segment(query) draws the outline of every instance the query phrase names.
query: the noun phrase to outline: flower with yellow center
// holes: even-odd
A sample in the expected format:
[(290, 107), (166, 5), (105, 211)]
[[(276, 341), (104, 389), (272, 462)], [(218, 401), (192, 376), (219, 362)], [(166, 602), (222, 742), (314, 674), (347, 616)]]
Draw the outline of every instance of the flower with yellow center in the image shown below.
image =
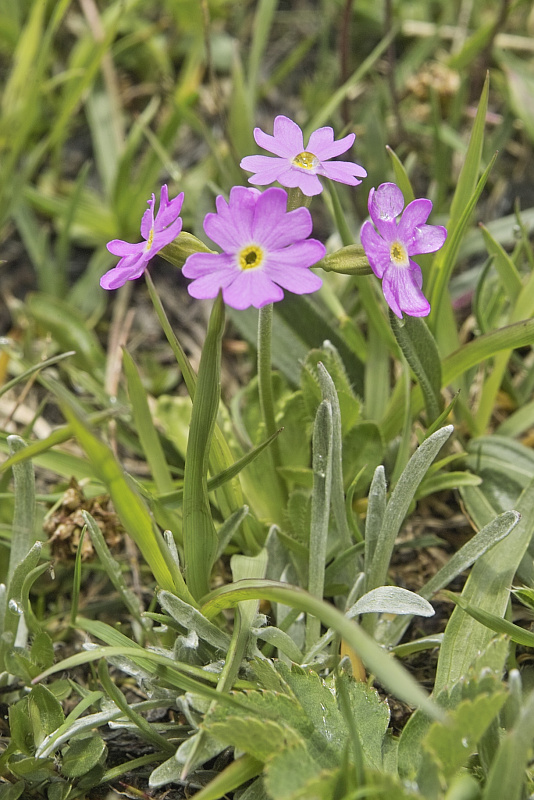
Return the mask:
[(385, 183), (370, 191), (368, 207), (372, 221), (365, 221), (361, 230), (361, 241), (370, 265), (377, 277), (382, 279), (382, 287), (386, 301), (394, 313), (401, 319), (404, 312), (411, 316), (426, 316), (430, 311), (430, 305), (422, 291), (423, 279), (421, 269), (411, 256), (424, 253), (431, 253), (439, 250), (445, 241), (448, 232), (444, 227), (425, 224), (432, 209), (432, 202), (425, 198), (414, 200), (404, 208), (404, 199), (400, 188), (392, 183)]
[(366, 177), (366, 171), (356, 163), (344, 161), (330, 161), (335, 157), (347, 151), (353, 144), (356, 135), (352, 133), (337, 141), (334, 140), (334, 133), (332, 127), (323, 127), (312, 133), (305, 148), (302, 129), (289, 118), (279, 114), (274, 121), (274, 135), (270, 136), (257, 127), (254, 131), (255, 143), (277, 156), (247, 156), (241, 162), (241, 168), (256, 173), (249, 178), (249, 182), (258, 185), (266, 185), (275, 181), (288, 188), (299, 188), (307, 197), (319, 194), (323, 188), (318, 176), (324, 177), (353, 186), (360, 184), (361, 178)]
[(322, 284), (322, 279), (308, 268), (325, 256), (325, 247), (320, 241), (308, 238), (312, 231), (312, 218), (307, 208), (301, 207), (287, 212), (288, 194), (280, 188), (270, 188), (261, 193), (255, 188), (235, 186), (231, 190), (228, 202), (221, 196), (216, 198), (217, 213), (208, 213), (203, 223), (207, 236), (220, 246), (223, 252), (195, 253), (189, 256), (182, 270), (184, 276), (192, 280), (188, 287), (189, 295), (199, 299), (215, 298), (221, 289), (224, 302), (235, 309), (245, 309), (251, 306), (258, 308), (283, 299), (285, 290), (299, 294), (306, 294), (318, 290)]
[(148, 202), (149, 207), (144, 213), (141, 223), (141, 234), (144, 241), (132, 244), (118, 239), (108, 242), (107, 249), (113, 254), (121, 257), (117, 265), (102, 276), (99, 284), (105, 289), (115, 289), (124, 285), (127, 281), (139, 278), (144, 272), (152, 258), (163, 248), (175, 240), (182, 230), (182, 222), (180, 214), (184, 198), (183, 192), (173, 199), (169, 200), (167, 185), (162, 185), (160, 193), (160, 200), (158, 212), (154, 218), (155, 194)]

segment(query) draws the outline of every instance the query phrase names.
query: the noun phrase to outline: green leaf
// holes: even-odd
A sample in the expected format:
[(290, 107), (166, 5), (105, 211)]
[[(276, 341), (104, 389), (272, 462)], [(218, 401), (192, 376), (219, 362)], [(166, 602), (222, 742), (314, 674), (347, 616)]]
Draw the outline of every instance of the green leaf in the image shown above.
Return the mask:
[(470, 616), (488, 628), (498, 633), (505, 634), (511, 638), (514, 642), (530, 648), (534, 647), (534, 633), (531, 632), (501, 617), (478, 608), (467, 602), (460, 596), (455, 595), (451, 592), (444, 592), (445, 595)]
[(442, 380), (440, 356), (434, 339), (424, 320), (420, 318), (407, 316), (401, 322), (395, 314), (390, 309), (389, 316), (391, 325), (398, 343), (408, 363), (415, 375), (420, 385), (425, 401), (428, 422), (432, 423), (439, 416), (443, 403), (440, 392)]
[(128, 385), (128, 389), (135, 426), (155, 483), (159, 493), (172, 492), (174, 485), (158, 434), (155, 428), (147, 399), (146, 392), (141, 381), (136, 365), (128, 352), (124, 347), (123, 352), (123, 364)]
[(72, 739), (62, 758), (61, 771), (67, 778), (77, 778), (85, 775), (94, 767), (101, 762), (104, 757), (107, 750), (105, 743), (99, 736), (89, 735), (89, 736)]
[(263, 598), (286, 605), (317, 617), (329, 628), (333, 628), (358, 654), (372, 673), (393, 692), (411, 704), (423, 706), (433, 719), (441, 714), (409, 674), (398, 663), (394, 661), (356, 624), (331, 605), (312, 596), (298, 587), (271, 580), (245, 580), (231, 586), (223, 587), (212, 592), (204, 598), (201, 610), (208, 618), (212, 618), (225, 608), (234, 606), (242, 600), (252, 598)]
[(386, 579), (394, 543), (415, 494), (417, 488), (437, 454), (450, 436), (453, 430), (453, 426), (445, 426), (423, 442), (413, 455), (405, 468), (391, 496), (384, 513), (380, 534), (377, 539), (372, 559), (366, 566), (367, 575), (366, 586), (367, 591), (386, 584)]
[[(312, 462), (314, 478), (311, 507), (311, 520), (309, 546), (308, 579), (308, 591), (318, 599), (322, 599), (324, 587), (324, 572), (329, 526), (331, 489), (332, 485), (333, 435), (332, 406), (328, 400), (323, 400), (318, 407), (314, 429)], [(308, 615), (306, 625), (306, 649), (310, 648), (320, 637), (320, 620), (313, 616)]]
[[(219, 800), (234, 790), (261, 774), (263, 770), (263, 762), (256, 759), (248, 755), (243, 755), (233, 761), (213, 778), (210, 783), (198, 792), (195, 796), (198, 800)], [(246, 795), (241, 795), (242, 799)]]
[(493, 262), (499, 275), (502, 288), (504, 292), (513, 303), (516, 300), (522, 288), (522, 281), (516, 266), (511, 258), (499, 242), (494, 239), (490, 232), (484, 225), (480, 224), (480, 228), (489, 254), (493, 257)]
[(435, 611), (428, 601), (413, 592), (402, 588), (391, 586), (380, 586), (366, 593), (350, 608), (350, 616), (368, 613), (382, 613), (400, 615), (413, 614), (428, 617), (434, 615)]
[(503, 690), (490, 695), (482, 694), (471, 700), (464, 700), (449, 714), (447, 720), (442, 723), (433, 723), (423, 741), (424, 750), (436, 763), (445, 780), (449, 781), (464, 764), (476, 749), (477, 744), (492, 721), (499, 713), (507, 698), (507, 692)]
[[(8, 595), (11, 593), (9, 584), (17, 567), (24, 561), (35, 542), (35, 481), (33, 465), (29, 462), (24, 462), (13, 466), (14, 490), (15, 502), (8, 573), (7, 577)], [(17, 435), (9, 435), (7, 439), (11, 456), (27, 447), (24, 440)]]
[(192, 599), (180, 573), (169, 556), (162, 536), (155, 526), (141, 498), (131, 487), (125, 476), (123, 471), (110, 449), (91, 432), (77, 415), (74, 409), (63, 402), (63, 411), (81, 445), (85, 451), (96, 472), (109, 491), (114, 505), (124, 527), (137, 544), (160, 586), (170, 591), (175, 591), (187, 599)]
[(483, 800), (502, 800), (505, 796), (507, 800), (518, 800), (523, 796), (525, 783), (525, 771), (530, 758), (532, 742), (534, 735), (534, 694), (532, 691), (524, 703), (520, 716), (515, 726), (502, 740), (489, 772), (482, 796)]
[[(515, 507), (521, 517), (510, 534), (476, 561), (469, 576), (462, 593), (463, 601), (497, 616), (504, 616), (509, 598), (511, 583), (534, 533), (534, 478), (523, 491)], [(456, 607), (448, 622), (439, 656), (435, 685), (436, 692), (454, 684), (466, 673), (479, 652), (486, 646), (493, 634), (488, 628), (471, 618), (466, 618), (465, 612)]]
[(64, 716), (61, 705), (53, 693), (48, 690), (44, 685), (38, 685), (32, 689), (28, 698), (28, 715), (31, 723), (33, 740), (37, 748), (46, 737), (60, 727), (64, 721)]
[(216, 556), (218, 543), (211, 512), (207, 488), (208, 459), (220, 398), (220, 373), (221, 343), (225, 317), (222, 296), (220, 293), (213, 306), (200, 362), (188, 440), (184, 477), (183, 514), (183, 531), (185, 566), (188, 590), (197, 599), (207, 592), (211, 570)]

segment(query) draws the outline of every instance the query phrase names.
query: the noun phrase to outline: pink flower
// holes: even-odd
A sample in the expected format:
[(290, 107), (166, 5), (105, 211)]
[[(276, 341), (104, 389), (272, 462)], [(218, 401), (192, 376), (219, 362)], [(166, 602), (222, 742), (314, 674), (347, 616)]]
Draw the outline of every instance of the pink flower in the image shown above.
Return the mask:
[[(447, 231), (444, 227), (425, 224), (432, 209), (431, 200), (424, 198), (414, 200), (404, 209), (404, 197), (398, 186), (393, 183), (385, 183), (370, 191), (368, 205), (370, 216), (376, 228), (368, 221), (364, 222), (361, 231), (361, 241), (370, 264), (377, 277), (383, 280), (382, 287), (385, 298), (389, 306), (398, 317), (402, 319), (402, 312), (412, 316), (427, 316), (430, 311), (430, 304), (422, 292), (422, 273), (419, 266), (409, 256), (438, 251), (445, 242)], [(402, 213), (400, 221), (395, 220)]]
[(145, 241), (140, 243), (132, 244), (118, 239), (110, 241), (107, 245), (107, 249), (113, 254), (122, 257), (117, 265), (101, 277), (100, 284), (104, 289), (115, 289), (124, 285), (127, 280), (133, 280), (139, 278), (144, 272), (150, 260), (164, 247), (172, 242), (180, 233), (182, 229), (182, 221), (179, 216), (182, 207), (184, 196), (183, 192), (169, 202), (167, 185), (161, 186), (159, 210), (154, 220), (155, 194), (148, 202), (149, 209), (144, 212), (141, 223), (141, 235)]
[(283, 186), (290, 188), (298, 187), (307, 196), (319, 195), (323, 188), (318, 175), (353, 186), (357, 186), (368, 173), (356, 163), (343, 161), (329, 162), (333, 158), (348, 150), (353, 144), (356, 135), (352, 133), (335, 142), (332, 127), (324, 127), (312, 132), (306, 148), (304, 148), (302, 130), (295, 122), (284, 116), (277, 116), (274, 121), (274, 136), (268, 135), (258, 128), (254, 128), (254, 138), (258, 145), (275, 154), (276, 158), (265, 156), (248, 156), (242, 159), (241, 168), (255, 173), (248, 182), (258, 185), (265, 185), (277, 181)]
[(307, 238), (313, 230), (310, 212), (303, 206), (287, 213), (287, 192), (278, 188), (271, 188), (262, 193), (255, 189), (237, 186), (231, 189), (229, 203), (221, 195), (216, 198), (217, 213), (207, 214), (203, 225), (207, 235), (222, 248), (223, 253), (195, 253), (189, 256), (183, 268), (183, 275), (194, 280), (187, 288), (191, 296), (200, 299), (214, 298), (222, 288), (224, 303), (236, 309), (244, 309), (252, 306), (259, 308), (282, 299), (284, 295), (283, 289), (299, 294), (311, 293), (321, 288), (322, 280), (308, 269), (325, 255), (325, 247), (317, 240)]

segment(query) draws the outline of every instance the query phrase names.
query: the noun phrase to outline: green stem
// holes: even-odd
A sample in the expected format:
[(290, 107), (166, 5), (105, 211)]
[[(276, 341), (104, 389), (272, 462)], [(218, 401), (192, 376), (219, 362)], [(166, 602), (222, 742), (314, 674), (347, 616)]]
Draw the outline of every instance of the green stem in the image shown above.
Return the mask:
[[(259, 309), (257, 360), (259, 397), (261, 414), (265, 427), (266, 436), (271, 438), (277, 431), (275, 416), (271, 365), (272, 361), (271, 354), (273, 305), (269, 304)], [(281, 467), (281, 458), (278, 440), (274, 439), (270, 448), (274, 469)]]

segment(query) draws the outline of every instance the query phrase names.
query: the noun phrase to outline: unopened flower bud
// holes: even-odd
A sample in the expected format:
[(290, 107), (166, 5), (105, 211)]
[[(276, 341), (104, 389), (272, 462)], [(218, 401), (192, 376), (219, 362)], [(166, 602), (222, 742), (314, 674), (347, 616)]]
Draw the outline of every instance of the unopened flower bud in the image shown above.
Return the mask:
[(319, 262), (314, 267), (319, 267), (328, 272), (335, 272), (343, 274), (361, 276), (372, 274), (372, 270), (364, 250), (362, 246), (358, 244), (353, 244), (342, 248), (333, 253), (327, 255)]
[(180, 268), (182, 268), (187, 258), (194, 253), (213, 253), (203, 242), (193, 235), (187, 232), (182, 231), (176, 239), (161, 250), (159, 255), (172, 264)]

